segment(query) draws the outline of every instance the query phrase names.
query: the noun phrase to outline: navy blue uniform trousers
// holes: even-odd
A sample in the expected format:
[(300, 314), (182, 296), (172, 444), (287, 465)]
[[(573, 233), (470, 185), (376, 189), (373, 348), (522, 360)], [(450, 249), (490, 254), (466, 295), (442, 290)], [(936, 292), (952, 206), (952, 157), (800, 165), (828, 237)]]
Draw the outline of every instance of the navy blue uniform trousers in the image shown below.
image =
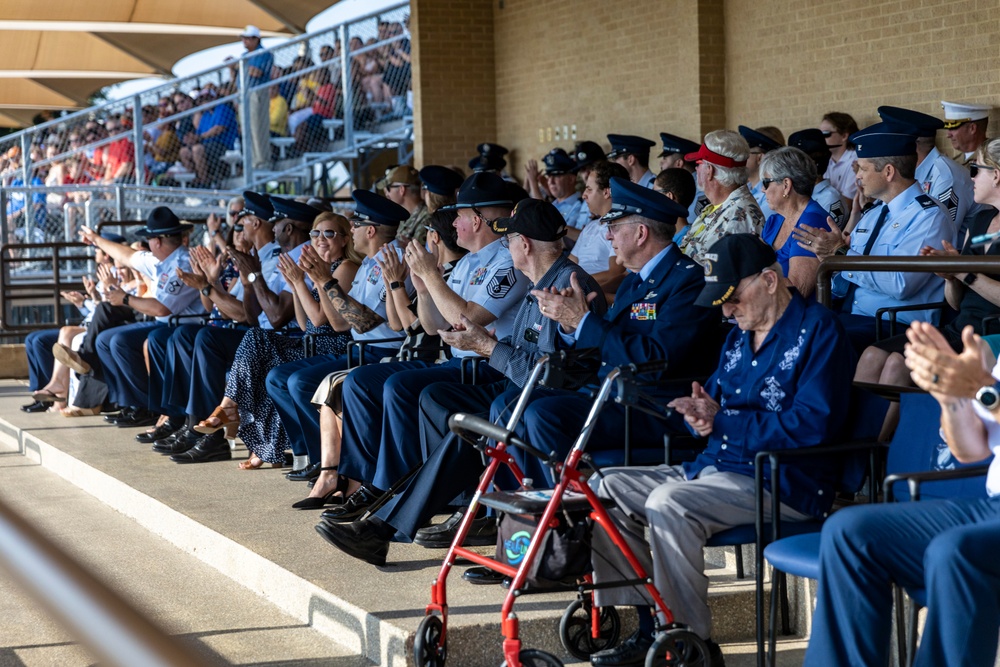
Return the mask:
[(50, 381), (53, 368), (55, 362), (52, 352), (53, 345), (58, 341), (59, 329), (49, 329), (32, 332), (25, 337), (25, 348), (28, 362), (29, 378), (29, 390), (38, 391)]
[[(289, 437), (292, 450), (297, 455), (308, 455), (311, 462), (317, 462), (321, 460), (320, 443), (319, 412), (310, 402), (316, 389), (326, 376), (333, 372), (346, 370), (348, 366), (347, 355), (331, 355), (309, 357), (277, 366), (268, 373), (266, 380), (266, 391), (274, 403), (284, 428)], [(368, 347), (365, 354), (366, 359), (379, 359), (397, 354), (395, 349)]]
[(154, 321), (144, 321), (121, 326), (106, 330), (98, 335), (96, 343), (96, 350), (102, 366), (105, 381), (108, 386), (110, 400), (118, 405), (144, 409), (149, 407), (148, 393), (149, 377), (143, 352), (143, 344), (149, 334), (155, 329), (168, 327), (165, 323)]
[(915, 662), (915, 667), (994, 666), (1000, 616), (1000, 498), (987, 499), (957, 499), (849, 507), (834, 514), (824, 525), (821, 539), (819, 587), (811, 637), (804, 664), (811, 666), (882, 665), (887, 663), (891, 625), (892, 581), (908, 589), (926, 588), (927, 618)]
[[(443, 364), (415, 361), (372, 364), (353, 371), (345, 381), (343, 388), (343, 436), (339, 472), (348, 478), (369, 483), (379, 489), (386, 489), (423, 461), (416, 436), (419, 432), (418, 403), (421, 391), (437, 382), (459, 383), (461, 379), (461, 359), (455, 358)], [(485, 383), (501, 380), (503, 376), (483, 362), (479, 362), (478, 382)]]

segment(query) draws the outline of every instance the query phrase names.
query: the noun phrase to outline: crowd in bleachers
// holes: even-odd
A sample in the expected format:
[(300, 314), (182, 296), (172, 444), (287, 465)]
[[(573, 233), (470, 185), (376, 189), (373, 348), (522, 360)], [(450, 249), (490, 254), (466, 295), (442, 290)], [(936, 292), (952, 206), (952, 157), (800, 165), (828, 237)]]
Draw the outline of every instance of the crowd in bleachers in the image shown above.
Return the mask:
[[(68, 416), (105, 412), (105, 421), (122, 428), (150, 427), (135, 437), (180, 465), (232, 460), (229, 438), (240, 438), (249, 452), (240, 469), (292, 466), (287, 479), (309, 483), (310, 489), (292, 508), (323, 511), (316, 530), (329, 544), (367, 563), (385, 565), (393, 539), (439, 548), (452, 543), (484, 464), (479, 453), (450, 434), (447, 418), (459, 411), (505, 421), (537, 358), (562, 349), (597, 349), (603, 364), (598, 377), (621, 364), (666, 361), (644, 389), (668, 416), (607, 403), (596, 424), (589, 451), (607, 467), (590, 481), (675, 616), (705, 643), (704, 664), (725, 664), (713, 634), (702, 548), (714, 533), (754, 521), (754, 456), (762, 450), (805, 448), (835, 442), (847, 433), (852, 381), (907, 385), (929, 390), (946, 410), (943, 425), (955, 459), (979, 461), (991, 453), (998, 402), (984, 320), (1000, 312), (1000, 274), (846, 270), (833, 276), (831, 307), (816, 301), (820, 262), (832, 257), (992, 256), (1000, 252), (1000, 140), (986, 140), (988, 107), (945, 102), (943, 119), (896, 107), (880, 107), (881, 123), (859, 130), (847, 113), (828, 113), (817, 126), (785, 135), (774, 127), (711, 131), (697, 142), (663, 132), (659, 175), (649, 169), (654, 142), (638, 136), (609, 134), (610, 152), (589, 141), (526, 161), (522, 183), (508, 174), (505, 147), (483, 142), (469, 163), (469, 177), (456, 167), (393, 165), (372, 191), (356, 190), (350, 219), (308, 201), (249, 192), (231, 201), (225, 223), (213, 219), (209, 247), (188, 248), (190, 226), (165, 207), (156, 208), (140, 231), (148, 250), (82, 228), (102, 267), (84, 295), (65, 295), (92, 317), (87, 327), (30, 334), (27, 345), (35, 413), (54, 406)], [(820, 581), (820, 608), (807, 665), (882, 664), (888, 638), (839, 641), (870, 630), (843, 617), (850, 593)], [(579, 433), (592, 398), (588, 392), (540, 388), (513, 430), (518, 438), (561, 459)], [(823, 520), (832, 510), (841, 468), (831, 458), (786, 464), (765, 495), (788, 521)], [(321, 111), (335, 113), (338, 72), (322, 68), (288, 86), (271, 86), (267, 119), (274, 129), (276, 98), (293, 134)], [(599, 590), (597, 603), (635, 605), (640, 627), (622, 645), (591, 655), (593, 665), (643, 665), (659, 624), (651, 598), (635, 587)], [(357, 58), (358, 82), (372, 104), (394, 105), (401, 92), (385, 74), (405, 68), (406, 50), (384, 47)], [(920, 553), (946, 530), (996, 526), (998, 502), (985, 498), (937, 514), (906, 547)], [(996, 639), (996, 609), (958, 609), (981, 601), (955, 594), (928, 601), (963, 619), (940, 631), (951, 641), (960, 625)], [(521, 479), (497, 478), (498, 486), (548, 488), (557, 480), (553, 467), (517, 449)], [(594, 581), (618, 581), (627, 567), (602, 529), (594, 529)], [(498, 537), (495, 517), (476, 514), (465, 544), (493, 544)], [(682, 464), (663, 460), (665, 433), (695, 441), (693, 456)], [(198, 170), (198, 152), (182, 137), (162, 141), (162, 156), (174, 148)], [(986, 550), (962, 552), (972, 574), (990, 566)], [(917, 653), (917, 665), (944, 664), (937, 641)], [(961, 165), (935, 148), (935, 135), (945, 128)], [(499, 583), (504, 577), (474, 567), (464, 576), (473, 583)], [(885, 308), (911, 331), (892, 338)], [(635, 464), (621, 467), (626, 427)], [(194, 131), (203, 137), (213, 131), (205, 110)], [(887, 596), (891, 574), (875, 574), (879, 592)], [(166, 105), (186, 106), (196, 101), (180, 92)], [(882, 563), (877, 547), (854, 557)], [(978, 367), (967, 387), (951, 379)], [(905, 521), (922, 525), (927, 515), (913, 509)], [(211, 105), (217, 91), (205, 89), (196, 102)], [(842, 528), (841, 545), (858, 536)], [(247, 30), (250, 51), (260, 40)]]

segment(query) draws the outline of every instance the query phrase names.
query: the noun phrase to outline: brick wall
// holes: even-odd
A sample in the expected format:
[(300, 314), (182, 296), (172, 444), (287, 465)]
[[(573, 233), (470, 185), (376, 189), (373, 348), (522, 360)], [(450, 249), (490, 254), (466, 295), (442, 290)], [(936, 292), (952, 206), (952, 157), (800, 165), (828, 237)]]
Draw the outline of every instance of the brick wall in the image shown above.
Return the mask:
[(411, 0), (411, 15), (415, 140), (415, 164), (419, 167), (429, 164), (458, 164), (465, 169), (468, 161), (475, 153), (475, 146), (482, 141), (496, 141), (496, 95), (494, 49), (493, 8), (490, 0)]
[[(996, 44), (1000, 31), (1000, 15), (995, 1), (965, 0), (924, 0), (920, 2), (841, 0), (801, 3), (784, 0), (728, 0), (725, 5), (727, 123), (731, 125), (777, 125), (787, 134), (805, 127), (816, 126), (825, 112), (835, 110), (851, 113), (862, 127), (878, 120), (876, 108), (883, 104), (909, 107), (941, 117), (940, 99), (1000, 104), (1000, 80)], [(990, 134), (996, 134), (999, 117), (991, 117)], [(939, 145), (948, 145), (943, 133), (939, 133)]]

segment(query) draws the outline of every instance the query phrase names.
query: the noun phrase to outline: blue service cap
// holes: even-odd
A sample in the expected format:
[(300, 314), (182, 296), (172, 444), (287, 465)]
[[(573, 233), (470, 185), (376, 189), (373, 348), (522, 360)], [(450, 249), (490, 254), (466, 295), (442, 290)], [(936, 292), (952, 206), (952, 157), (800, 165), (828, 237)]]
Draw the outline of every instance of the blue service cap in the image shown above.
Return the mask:
[(355, 189), (352, 193), (352, 197), (356, 203), (355, 212), (350, 219), (377, 225), (397, 226), (408, 218), (410, 214), (405, 208), (386, 198), (368, 190)]
[(477, 152), (481, 155), (493, 155), (501, 157), (501, 158), (509, 152), (507, 148), (499, 144), (487, 143), (482, 143), (477, 146)]
[(607, 222), (631, 215), (637, 215), (667, 224), (676, 224), (678, 218), (686, 218), (688, 214), (688, 209), (675, 202), (663, 194), (618, 177), (611, 177), (610, 181), (611, 197), (612, 202), (610, 211), (601, 218), (601, 222)]
[(234, 220), (239, 220), (247, 215), (251, 215), (265, 221), (269, 221), (274, 214), (274, 210), (271, 199), (268, 195), (246, 190), (243, 194), (244, 202), (244, 209), (234, 216)]
[(788, 145), (794, 147), (798, 148), (808, 154), (819, 153), (830, 153), (829, 147), (826, 143), (824, 133), (817, 128), (809, 128), (795, 132), (788, 137)]
[(546, 169), (546, 175), (562, 175), (572, 173), (576, 165), (575, 161), (561, 148), (553, 148), (543, 159)]
[(685, 154), (697, 152), (701, 144), (667, 133), (661, 132), (660, 136), (662, 144), (662, 150), (658, 157), (665, 157), (672, 154), (678, 153)]
[(597, 162), (605, 159), (605, 152), (600, 145), (592, 141), (583, 141), (576, 144), (570, 157), (575, 161), (574, 171), (576, 172)]
[(108, 232), (103, 232), (99, 235), (104, 239), (117, 244), (126, 244), (127, 242), (125, 237), (119, 234), (112, 233)]
[(451, 168), (439, 165), (427, 165), (419, 171), (419, 176), (424, 186), (428, 191), (443, 196), (454, 197), (456, 191), (461, 185), (464, 180), (462, 176)]
[(468, 163), (469, 168), (474, 172), (502, 171), (506, 165), (506, 160), (500, 155), (495, 153), (493, 154), (481, 154), (471, 159)]
[(916, 155), (916, 137), (912, 133), (897, 126), (885, 123), (877, 123), (851, 135), (848, 140), (855, 145), (858, 158), (871, 158)]
[(611, 145), (611, 149), (606, 156), (609, 160), (624, 154), (648, 155), (651, 148), (656, 145), (654, 142), (639, 136), (630, 135), (608, 134), (607, 137)]
[(937, 131), (945, 127), (945, 121), (930, 115), (913, 110), (891, 106), (880, 106), (877, 111), (884, 122), (890, 125), (898, 127), (904, 132), (908, 131), (918, 137), (935, 137)]
[(444, 208), (465, 208), (495, 206), (508, 206), (512, 207), (515, 200), (511, 198), (511, 192), (506, 181), (494, 173), (486, 172), (478, 172), (473, 174), (464, 181), (457, 195), (457, 203), (453, 206)]
[(270, 221), (275, 222), (282, 219), (288, 219), (304, 223), (311, 225), (321, 211), (307, 204), (288, 198), (270, 196), (271, 203), (274, 210), (274, 214)]
[(781, 144), (761, 133), (749, 127), (740, 125), (738, 128), (740, 135), (743, 136), (751, 148), (760, 148), (767, 152), (780, 148)]

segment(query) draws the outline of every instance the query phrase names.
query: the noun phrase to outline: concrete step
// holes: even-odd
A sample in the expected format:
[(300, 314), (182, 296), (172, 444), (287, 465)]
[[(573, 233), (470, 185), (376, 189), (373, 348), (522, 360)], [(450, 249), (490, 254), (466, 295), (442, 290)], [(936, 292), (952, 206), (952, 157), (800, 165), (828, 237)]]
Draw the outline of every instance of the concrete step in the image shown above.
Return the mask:
[[(234, 462), (180, 466), (134, 442), (135, 431), (109, 427), (98, 417), (68, 419), (54, 414), (24, 414), (17, 407), (29, 400), (23, 383), (0, 381), (0, 442), (92, 496), (93, 500), (129, 519), (258, 596), (282, 614), (339, 643), (347, 654), (383, 665), (411, 664), (413, 635), (430, 598), (429, 586), (438, 573), (444, 553), (413, 545), (393, 544), (386, 568), (371, 567), (334, 550), (313, 532), (318, 513), (291, 510), (291, 503), (307, 495), (306, 485), (288, 482), (275, 470), (240, 471)], [(462, 583), (456, 570), (449, 579), (449, 664), (470, 667), (500, 663), (499, 611), (505, 594), (500, 587), (477, 587)], [(736, 655), (753, 641), (753, 580), (738, 581), (730, 567), (709, 567), (716, 640)], [(516, 606), (525, 646), (544, 649), (569, 660), (558, 641), (558, 619), (574, 595), (562, 593), (523, 597)], [(626, 613), (626, 633), (632, 630)]]

